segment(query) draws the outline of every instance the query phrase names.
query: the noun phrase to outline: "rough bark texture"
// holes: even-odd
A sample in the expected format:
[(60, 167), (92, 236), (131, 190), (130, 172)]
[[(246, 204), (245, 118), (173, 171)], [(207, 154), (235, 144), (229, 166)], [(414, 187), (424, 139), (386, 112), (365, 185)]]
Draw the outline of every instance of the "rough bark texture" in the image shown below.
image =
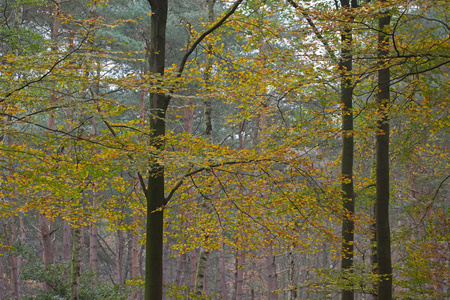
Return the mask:
[[(145, 283), (145, 300), (161, 300), (163, 292), (163, 209), (165, 204), (164, 185), (164, 166), (154, 162), (150, 162), (148, 173), (148, 181), (147, 185), (144, 189), (147, 202), (146, 254)], [(166, 28), (168, 4), (168, 0), (149, 0), (152, 9), (151, 22), (151, 27), (149, 67), (149, 71), (154, 74), (164, 75), (165, 61), (165, 44)], [(151, 118), (150, 122), (151, 142), (156, 150), (161, 150), (165, 147), (162, 140), (165, 133), (165, 116), (168, 103), (168, 97), (162, 93), (152, 93), (150, 96), (150, 106)]]
[(385, 12), (379, 20), (378, 51), (379, 70), (378, 73), (378, 88), (377, 101), (380, 119), (378, 123), (378, 131), (376, 135), (376, 226), (377, 248), (378, 272), (380, 277), (377, 289), (379, 300), (392, 300), (392, 271), (390, 241), (389, 206), (389, 191), (390, 187), (389, 182), (389, 124), (388, 113), (390, 101), (390, 70), (386, 63), (386, 58), (389, 53), (389, 35), (385, 32), (390, 23), (390, 16)]
[[(341, 171), (342, 181), (341, 186), (344, 212), (343, 212), (342, 235), (342, 254), (341, 267), (345, 277), (345, 273), (352, 272), (353, 265), (354, 241), (354, 215), (355, 209), (354, 198), (353, 175), (354, 144), (353, 135), (353, 124), (352, 101), (353, 97), (352, 68), (352, 32), (351, 25), (345, 25), (341, 35), (341, 56), (339, 68), (341, 73), (341, 93), (342, 115), (342, 128), (343, 134)], [(353, 300), (354, 296), (354, 292), (352, 287), (347, 287), (342, 292), (342, 300)], [(350, 4), (348, 0), (341, 0), (341, 5), (344, 12), (348, 11)]]
[(209, 252), (202, 247), (199, 254), (196, 272), (196, 275), (194, 287), (194, 293), (199, 296), (203, 294), (204, 290), (205, 282), (205, 273), (208, 260)]

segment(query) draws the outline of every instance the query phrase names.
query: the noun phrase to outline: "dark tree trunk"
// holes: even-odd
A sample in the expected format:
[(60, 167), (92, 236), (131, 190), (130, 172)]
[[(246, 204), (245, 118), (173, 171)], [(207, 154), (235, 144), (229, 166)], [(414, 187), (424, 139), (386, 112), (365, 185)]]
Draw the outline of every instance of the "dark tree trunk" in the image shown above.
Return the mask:
[(386, 12), (379, 18), (378, 51), (378, 61), (379, 65), (378, 76), (378, 88), (377, 101), (380, 120), (379, 119), (376, 137), (376, 229), (378, 270), (379, 278), (377, 290), (379, 300), (392, 300), (392, 271), (390, 243), (389, 204), (389, 191), (390, 187), (389, 182), (389, 135), (390, 137), (388, 112), (390, 103), (390, 70), (386, 60), (389, 53), (389, 35), (386, 31), (390, 23), (390, 17)]
[[(146, 244), (145, 275), (145, 300), (161, 300), (163, 292), (163, 211), (165, 203), (164, 186), (164, 166), (154, 162), (150, 162), (148, 173), (148, 181), (147, 185), (144, 189), (147, 202), (147, 226), (146, 230), (147, 236)], [(165, 44), (166, 28), (168, 4), (168, 0), (149, 0), (152, 9), (151, 22), (151, 27), (149, 67), (149, 71), (153, 74), (164, 75), (165, 61)], [(150, 96), (150, 122), (151, 142), (156, 151), (163, 150), (164, 146), (163, 139), (165, 132), (165, 116), (169, 98), (164, 93), (152, 93)]]
[[(346, 24), (341, 34), (342, 49), (339, 67), (341, 74), (341, 91), (343, 144), (342, 149), (341, 176), (342, 183), (341, 184), (343, 204), (342, 243), (342, 256), (341, 267), (344, 274), (344, 278), (346, 278), (345, 273), (352, 272), (353, 265), (354, 241), (354, 217), (355, 209), (354, 198), (353, 175), (354, 144), (353, 135), (353, 123), (352, 100), (353, 96), (352, 69), (352, 32), (351, 25)], [(354, 300), (354, 292), (353, 287), (349, 286), (342, 291), (342, 300)], [(349, 12), (350, 5), (349, 0), (341, 0), (342, 11), (346, 13)], [(349, 23), (352, 17), (348, 15)]]

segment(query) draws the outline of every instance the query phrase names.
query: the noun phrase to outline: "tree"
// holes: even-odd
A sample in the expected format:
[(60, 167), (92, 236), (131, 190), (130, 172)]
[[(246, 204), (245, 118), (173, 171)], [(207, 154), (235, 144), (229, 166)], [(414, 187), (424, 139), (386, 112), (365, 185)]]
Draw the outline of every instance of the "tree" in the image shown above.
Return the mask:
[(377, 101), (379, 117), (376, 136), (376, 211), (375, 215), (376, 221), (377, 265), (377, 270), (380, 277), (378, 280), (377, 295), (379, 300), (388, 300), (392, 299), (392, 273), (390, 237), (389, 210), (390, 181), (389, 158), (389, 145), (390, 141), (389, 126), (390, 88), (390, 69), (386, 62), (386, 58), (389, 54), (389, 34), (385, 31), (389, 30), (390, 20), (389, 12), (383, 9), (382, 14), (379, 19), (378, 50), (378, 61), (379, 65), (378, 76), (378, 86)]

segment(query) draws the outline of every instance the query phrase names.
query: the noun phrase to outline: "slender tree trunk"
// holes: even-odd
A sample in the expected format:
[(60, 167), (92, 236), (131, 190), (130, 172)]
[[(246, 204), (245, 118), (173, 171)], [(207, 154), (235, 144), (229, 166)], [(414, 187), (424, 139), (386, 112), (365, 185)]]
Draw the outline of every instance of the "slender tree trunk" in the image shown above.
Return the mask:
[[(53, 264), (53, 249), (50, 228), (50, 223), (49, 221), (44, 214), (40, 213), (39, 216), (39, 228), (42, 240), (42, 257), (45, 268), (49, 268), (48, 267), (52, 262)], [(46, 291), (50, 290), (50, 285), (46, 282), (45, 281), (42, 288)]]
[(187, 255), (188, 254), (184, 253), (179, 256), (176, 266), (175, 284), (178, 288), (179, 287), (184, 283), (185, 283), (185, 278), (187, 263)]
[(98, 274), (99, 270), (98, 249), (98, 229), (95, 225), (91, 225), (89, 229), (89, 264), (91, 271), (95, 273), (96, 274)]
[(235, 283), (234, 300), (243, 300), (243, 281), (245, 257), (245, 251), (239, 248), (236, 254), (236, 260), (235, 279)]
[(196, 276), (197, 270), (197, 265), (199, 254), (199, 249), (194, 249), (194, 250), (190, 252), (190, 278), (189, 287), (192, 291), (194, 289), (195, 285)]
[[(137, 279), (139, 276), (139, 248), (138, 239), (139, 239), (138, 235), (134, 232), (133, 231), (131, 241), (132, 245), (131, 270), (131, 279)], [(139, 296), (139, 294), (137, 290), (133, 289), (131, 293), (131, 297), (130, 300), (137, 300)]]
[(79, 300), (79, 283), (81, 275), (80, 255), (81, 249), (81, 227), (77, 227), (73, 229), (72, 259), (71, 268), (71, 295), (70, 300)]
[[(143, 186), (147, 202), (146, 254), (145, 285), (145, 300), (161, 300), (163, 291), (163, 215), (164, 207), (166, 203), (164, 191), (164, 166), (156, 162), (150, 162), (148, 173), (148, 178), (147, 187)], [(165, 61), (165, 50), (166, 44), (165, 40), (168, 4), (168, 0), (149, 0), (152, 9), (150, 46), (149, 71), (153, 74), (164, 75)], [(163, 150), (164, 147), (163, 138), (165, 134), (165, 117), (169, 99), (164, 93), (152, 93), (150, 96), (150, 108), (151, 118), (150, 123), (151, 143), (156, 151)]]
[[(353, 96), (352, 67), (352, 32), (351, 25), (346, 24), (341, 34), (341, 57), (339, 67), (341, 74), (341, 93), (342, 115), (342, 124), (343, 138), (341, 170), (342, 181), (341, 186), (344, 212), (343, 212), (342, 235), (342, 254), (341, 267), (346, 279), (345, 273), (352, 272), (353, 267), (354, 247), (354, 217), (355, 209), (354, 198), (353, 175), (354, 144), (353, 135), (353, 123), (352, 100)], [(354, 300), (354, 291), (352, 286), (349, 286), (342, 291), (342, 300)], [(341, 4), (343, 12), (348, 12), (350, 7), (349, 0), (341, 0)], [(352, 17), (348, 16), (350, 22)], [(346, 281), (346, 285), (350, 284)]]
[(377, 248), (378, 270), (379, 278), (377, 291), (379, 300), (392, 300), (392, 271), (390, 241), (389, 206), (389, 192), (390, 188), (389, 179), (389, 141), (390, 137), (388, 112), (390, 103), (390, 70), (386, 60), (389, 53), (389, 34), (387, 33), (390, 22), (390, 15), (386, 11), (379, 19), (378, 48), (378, 60), (379, 64), (378, 77), (378, 88), (377, 101), (380, 119), (378, 123), (378, 131), (376, 135), (376, 226)]
[[(204, 110), (205, 134), (208, 140), (212, 141), (212, 123), (211, 114), (212, 112), (211, 99), (208, 95), (204, 99)], [(211, 72), (213, 60), (212, 46), (209, 42), (206, 46), (206, 50), (205, 69), (204, 76), (205, 84), (208, 85), (211, 77)], [(212, 24), (214, 20), (214, 8), (215, 0), (206, 0), (207, 4), (208, 16), (208, 22)]]
[(0, 299), (6, 299), (5, 296), (5, 285), (4, 270), (3, 261), (4, 253), (1, 247), (0, 249)]
[(115, 251), (116, 257), (115, 255), (116, 275), (116, 283), (120, 286), (124, 285), (123, 284), (123, 264), (124, 244), (124, 236), (123, 231), (120, 230), (116, 232), (115, 237)]
[(290, 252), (289, 250), (289, 283), (288, 300), (293, 300), (297, 299), (297, 282), (295, 281), (295, 277), (296, 267), (294, 253), (294, 246)]
[(163, 300), (167, 299), (166, 293), (168, 288), (167, 287), (167, 283), (172, 281), (169, 280), (172, 278), (168, 277), (171, 275), (170, 268), (170, 258), (168, 254), (170, 251), (170, 245), (167, 241), (164, 245), (163, 250), (164, 248), (163, 265), (163, 272), (164, 276), (163, 279)]
[(225, 265), (225, 250), (224, 248), (225, 246), (222, 240), (221, 245), (221, 249), (218, 255), (218, 262), (219, 282), (219, 295), (224, 299), (228, 299), (228, 295), (227, 284), (225, 274), (226, 270)]
[(268, 278), (268, 300), (277, 300), (278, 298), (278, 281), (276, 269), (275, 257), (274, 255), (270, 255), (266, 257), (266, 267)]
[[(371, 246), (372, 244), (370, 251), (370, 263), (372, 267), (372, 273), (374, 274), (378, 274), (378, 270), (377, 265), (378, 264), (377, 259), (377, 248), (376, 244), (377, 240), (376, 229), (376, 221), (375, 221), (373, 222), (372, 222), (370, 227), (371, 229)], [(371, 219), (375, 219), (376, 208), (376, 204), (375, 203), (371, 212)], [(370, 295), (369, 299), (372, 300), (376, 300), (378, 299), (376, 291)]]
[[(10, 266), (10, 281), (12, 298), (14, 299), (18, 299), (19, 297), (19, 278), (17, 262), (17, 256), (14, 254), (9, 253), (8, 258)], [(5, 242), (8, 247), (12, 247), (13, 245), (13, 241), (8, 231), (6, 222), (3, 219), (3, 226), (4, 230)]]
[[(205, 247), (201, 247), (200, 250), (196, 272), (196, 277), (195, 281), (194, 292), (196, 295), (200, 295), (204, 293), (205, 276), (207, 264), (210, 254), (210, 253)], [(211, 98), (207, 95), (204, 100), (204, 112), (205, 134), (206, 138), (212, 143), (212, 124), (211, 115), (212, 111), (211, 102)], [(206, 46), (206, 50), (205, 69), (204, 76), (205, 84), (208, 85), (210, 80), (211, 74), (210, 75), (213, 60), (212, 55), (212, 46), (209, 42)], [(211, 23), (214, 21), (214, 8), (215, 0), (206, 0), (207, 4), (208, 18), (208, 22)], [(206, 203), (201, 203), (204, 211), (209, 214), (210, 210)], [(204, 242), (207, 242), (208, 237), (206, 237)], [(205, 201), (205, 198), (200, 201)]]

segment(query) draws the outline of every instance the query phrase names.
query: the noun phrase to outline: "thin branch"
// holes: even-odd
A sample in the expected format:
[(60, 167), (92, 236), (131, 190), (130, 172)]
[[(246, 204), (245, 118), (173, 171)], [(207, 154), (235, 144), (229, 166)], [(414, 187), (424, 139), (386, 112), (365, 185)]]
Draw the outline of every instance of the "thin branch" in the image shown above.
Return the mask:
[(312, 29), (317, 38), (321, 41), (334, 63), (337, 63), (338, 61), (328, 42), (325, 39), (309, 15), (305, 10), (304, 8), (300, 7), (297, 3), (292, 0), (287, 0), (289, 4), (295, 8), (296, 9), (300, 11), (300, 12), (306, 20)]
[(168, 195), (165, 199), (165, 204), (167, 204), (174, 194), (180, 187), (186, 178), (196, 174), (205, 170), (210, 170), (221, 166), (228, 165), (243, 164), (254, 163), (268, 160), (266, 159), (263, 159), (259, 160), (239, 161), (232, 161), (214, 164), (209, 165), (205, 167), (202, 167), (187, 173), (183, 175), (174, 188), (170, 191)]
[(184, 56), (178, 70), (178, 77), (180, 77), (184, 69), (187, 62), (187, 60), (192, 53), (193, 53), (196, 48), (206, 37), (217, 29), (224, 24), (227, 19), (232, 15), (233, 15), (236, 10), (238, 7), (243, 1), (244, 0), (237, 0), (231, 8), (228, 13), (224, 15), (221, 20), (220, 20), (208, 30), (203, 33), (191, 46)]

